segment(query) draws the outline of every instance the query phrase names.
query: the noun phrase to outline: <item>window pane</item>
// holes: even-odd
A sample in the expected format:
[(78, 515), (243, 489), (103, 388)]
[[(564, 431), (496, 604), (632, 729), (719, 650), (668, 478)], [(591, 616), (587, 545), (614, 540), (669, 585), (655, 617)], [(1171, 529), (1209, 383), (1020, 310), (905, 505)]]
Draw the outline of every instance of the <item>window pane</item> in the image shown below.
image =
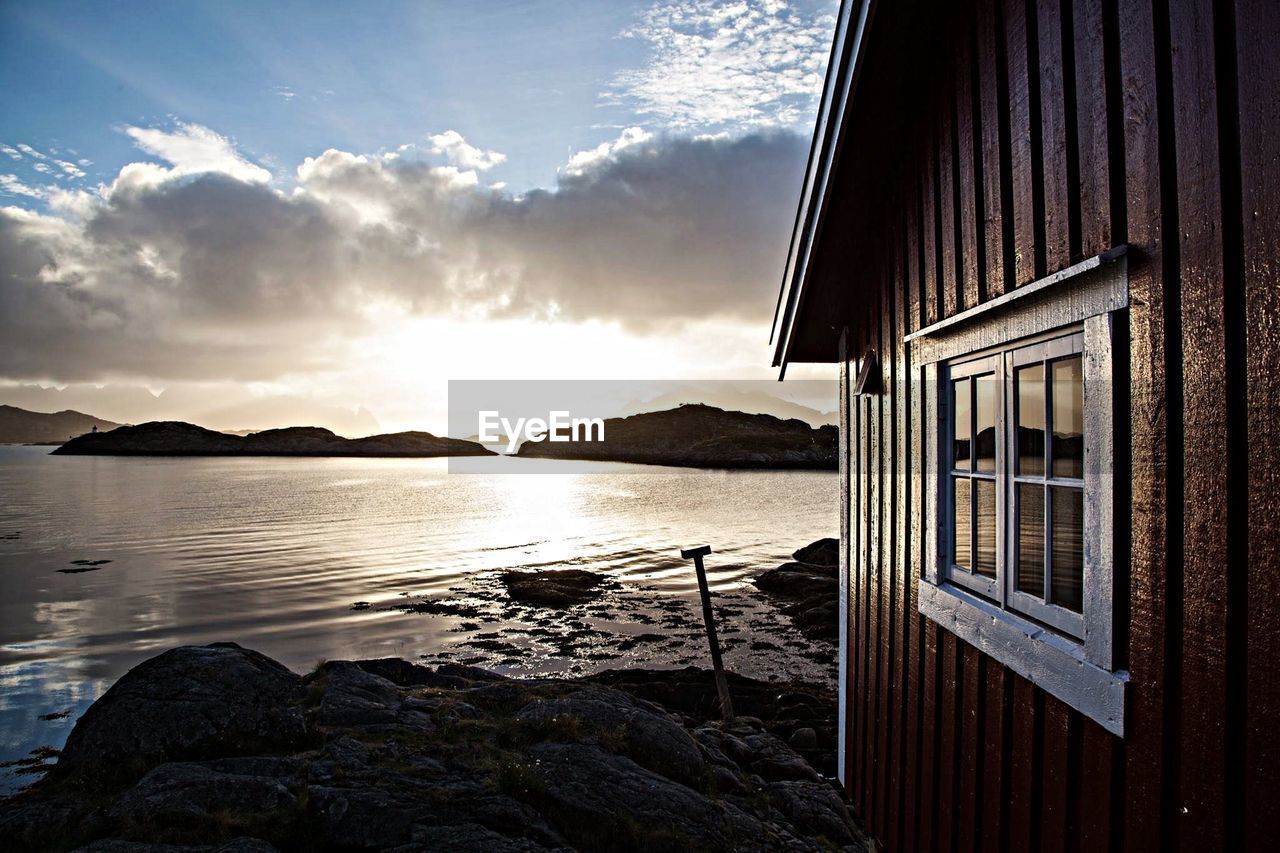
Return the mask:
[(975, 466), (978, 471), (991, 472), (995, 471), (996, 435), (996, 380), (994, 374), (987, 374), (976, 378), (976, 435), (974, 441)]
[(975, 573), (991, 578), (996, 578), (996, 499), (995, 482), (987, 480), (974, 480), (976, 491), (976, 536)]
[(953, 563), (967, 569), (971, 568), (970, 541), (970, 528), (971, 512), (969, 479), (960, 477), (953, 478), (954, 483), (953, 498), (954, 516)]
[(1018, 484), (1017, 500), (1019, 512), (1017, 589), (1043, 599), (1044, 593), (1044, 487), (1036, 484)]
[(1052, 488), (1052, 523), (1053, 537), (1051, 561), (1051, 602), (1077, 612), (1082, 612), (1083, 518), (1083, 490), (1074, 488)]
[(1053, 399), (1052, 412), (1053, 444), (1053, 474), (1057, 477), (1083, 478), (1083, 390), (1082, 357), (1076, 356), (1052, 362)]
[(953, 382), (953, 404), (954, 468), (958, 470), (968, 470), (970, 455), (970, 379), (962, 379)]
[(1017, 432), (1018, 472), (1023, 475), (1042, 476), (1044, 472), (1045, 434), (1044, 414), (1045, 404), (1044, 367), (1042, 363), (1019, 368), (1016, 372), (1016, 382), (1018, 405), (1018, 425)]

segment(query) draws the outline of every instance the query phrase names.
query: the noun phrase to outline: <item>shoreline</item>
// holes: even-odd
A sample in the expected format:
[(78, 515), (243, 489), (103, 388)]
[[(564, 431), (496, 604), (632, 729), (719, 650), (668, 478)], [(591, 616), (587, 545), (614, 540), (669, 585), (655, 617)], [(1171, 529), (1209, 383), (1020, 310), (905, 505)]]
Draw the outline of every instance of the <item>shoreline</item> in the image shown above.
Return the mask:
[[(440, 637), (412, 660), (418, 665), (483, 667), (520, 681), (560, 678), (597, 679), (608, 673), (666, 673), (651, 680), (675, 679), (709, 665), (705, 633), (695, 601), (686, 592), (665, 591), (606, 573), (585, 572), (557, 563), (477, 573), (450, 593), (386, 597), (374, 602), (355, 601), (344, 605), (352, 620), (393, 618), (407, 629)], [(758, 566), (734, 588), (715, 593), (714, 608), (728, 667), (746, 680), (772, 684), (781, 692), (793, 687), (834, 697), (836, 652), (832, 630), (814, 634), (795, 604), (805, 602), (750, 582), (777, 570)], [(26, 749), (42, 752), (59, 748), (81, 706), (53, 700), (30, 706), (29, 714), (52, 722), (28, 723), (33, 733), (21, 749), (4, 757), (22, 762)], [(568, 600), (531, 597), (517, 590), (555, 580), (564, 572), (596, 576), (589, 595)], [(128, 559), (118, 556), (116, 561), (80, 559), (55, 572), (68, 571), (66, 583), (108, 584)], [(245, 634), (243, 643), (268, 650), (301, 672), (313, 663), (316, 655), (290, 654), (261, 634)], [(385, 653), (408, 657), (392, 648), (350, 647), (328, 657), (375, 657)], [(834, 729), (818, 738), (834, 755)], [(833, 577), (824, 583), (832, 599), (837, 586)], [(806, 556), (819, 542), (798, 550), (793, 557)], [(122, 673), (139, 659), (135, 656), (116, 671)], [(22, 689), (41, 689), (41, 681)], [(413, 629), (413, 619), (428, 620)], [(102, 690), (113, 682), (98, 682)]]

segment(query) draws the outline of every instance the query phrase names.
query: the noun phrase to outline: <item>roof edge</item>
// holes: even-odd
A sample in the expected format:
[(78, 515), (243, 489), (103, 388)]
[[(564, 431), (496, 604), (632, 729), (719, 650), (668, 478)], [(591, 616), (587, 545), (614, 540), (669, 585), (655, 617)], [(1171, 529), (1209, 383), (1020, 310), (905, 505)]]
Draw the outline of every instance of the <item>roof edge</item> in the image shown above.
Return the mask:
[(829, 203), (828, 182), (843, 142), (846, 125), (844, 118), (845, 109), (855, 89), (861, 66), (863, 39), (877, 0), (842, 0), (818, 116), (788, 252), (771, 331), (770, 342), (776, 344), (772, 366), (779, 367), (784, 375), (791, 349), (793, 328), (808, 280), (810, 253), (818, 235)]

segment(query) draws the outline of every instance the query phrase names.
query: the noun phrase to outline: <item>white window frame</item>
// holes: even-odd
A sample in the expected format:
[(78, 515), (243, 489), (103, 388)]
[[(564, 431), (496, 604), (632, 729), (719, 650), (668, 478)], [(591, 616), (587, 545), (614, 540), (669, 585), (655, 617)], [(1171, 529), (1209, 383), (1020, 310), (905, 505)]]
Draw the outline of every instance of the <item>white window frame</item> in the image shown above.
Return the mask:
[[(1035, 596), (1019, 590), (1016, 582), (1017, 540), (1020, 520), (1016, 494), (1019, 485), (1028, 484), (1051, 488), (1055, 486), (1088, 491), (1092, 485), (1081, 478), (1060, 478), (1047, 468), (1043, 476), (1020, 475), (1016, 469), (1016, 412), (1006, 425), (1004, 447), (1009, 449), (1005, 456), (1004, 472), (1009, 484), (1006, 493), (1005, 513), (1008, 520), (1004, 542), (1006, 559), (1005, 608), (1016, 611), (1081, 641), (1087, 635), (1084, 615), (1051, 603), (1050, 588), (1053, 568), (1051, 559), (1053, 518), (1051, 503), (1047, 491), (1043, 508), (1045, 521), (1043, 560), (1045, 571), (1041, 595)], [(1020, 343), (1004, 353), (1005, 380), (1003, 386), (1006, 395), (1013, 396), (1016, 369), (1031, 364), (1051, 364), (1056, 360), (1078, 354), (1083, 358), (1084, 346), (1083, 328), (1074, 328), (1070, 332), (1031, 343)], [(1045, 407), (1049, 411), (1055, 387), (1050, 372), (1046, 370), (1044, 379), (1046, 392)], [(1099, 540), (1110, 535), (1110, 531), (1089, 528), (1086, 522), (1084, 540)], [(1045, 440), (1048, 459), (1053, 457), (1053, 431), (1046, 420)], [(1107, 415), (1113, 414), (1108, 400), (1102, 400)], [(1092, 581), (1086, 574), (1082, 579), (1082, 588)], [(1094, 631), (1108, 628), (1110, 624), (1097, 626)], [(1008, 416), (1015, 408), (1011, 406), (1004, 410)], [(1092, 518), (1096, 528), (1100, 519)]]
[[(919, 580), (918, 611), (1116, 734), (1124, 734), (1124, 692), (1129, 674), (1113, 669), (1114, 510), (1114, 459), (1113, 314), (1128, 307), (1127, 263), (1122, 252), (1113, 251), (1086, 261), (907, 336), (912, 366), (924, 370), (927, 416), (925, 420), (925, 564)], [(1005, 589), (972, 583), (974, 576), (960, 577), (950, 569), (949, 546), (951, 467), (948, 365), (962, 364), (971, 357), (1004, 356), (1014, 349), (1077, 332), (1082, 333), (1085, 426), (1084, 501), (1083, 612), (1079, 624), (1051, 626), (1043, 613), (1020, 612), (1008, 608), (1012, 569), (997, 570)], [(998, 567), (1011, 547), (1005, 518), (1010, 494), (997, 489), (997, 528), (1007, 534), (996, 539)], [(1008, 465), (1009, 420), (1000, 415), (1007, 429), (997, 431), (997, 459)], [(1012, 386), (997, 382), (997, 410), (1003, 413), (1003, 398)]]
[[(982, 575), (972, 566), (966, 568), (957, 564), (953, 550), (955, 513), (952, 482), (958, 476), (968, 479), (971, 490), (976, 481), (990, 482), (996, 493), (996, 531), (1004, 529), (1004, 502), (1000, 498), (1003, 478), (997, 468), (985, 473), (974, 468), (963, 474), (950, 462), (954, 444), (951, 392), (951, 381), (958, 379), (972, 379), (989, 374), (996, 376), (994, 407), (999, 414), (1005, 404), (999, 364), (1003, 354), (987, 352), (948, 363), (939, 386), (939, 405), (946, 408), (945, 425), (939, 444), (939, 518), (944, 527), (939, 536), (941, 575), (948, 582), (961, 586), (988, 599), (1003, 602), (1005, 597), (1000, 586), (1002, 549), (999, 535), (995, 544), (996, 550), (997, 576), (992, 579)], [(976, 563), (976, 517), (970, 515), (970, 564)], [(976, 423), (974, 406), (970, 403), (970, 463), (976, 458), (976, 439), (972, 424)], [(997, 431), (995, 452), (997, 461), (1003, 458), (1005, 442), (1002, 431)]]
[[(1083, 358), (1084, 342), (1083, 327), (1077, 326), (1022, 340), (1005, 346), (949, 361), (940, 370), (939, 407), (948, 409), (942, 416), (947, 432), (940, 437), (939, 456), (945, 476), (939, 496), (941, 578), (976, 593), (1007, 610), (1014, 611), (1073, 638), (1083, 640), (1086, 634), (1084, 615), (1052, 603), (1049, 595), (1052, 573), (1052, 514), (1046, 515), (1044, 589), (1039, 597), (1017, 589), (1016, 579), (1018, 547), (1017, 538), (1019, 511), (1014, 493), (1019, 485), (1026, 484), (1083, 490), (1086, 485), (1083, 476), (1074, 478), (1017, 473), (1014, 370), (1030, 364), (1050, 363), (1076, 354)], [(994, 406), (1000, 429), (995, 433), (994, 464), (990, 471), (956, 468), (953, 458), (955, 420), (951, 411), (955, 380), (993, 375)], [(995, 577), (989, 577), (955, 560), (954, 482), (957, 478), (991, 483), (995, 494)], [(970, 520), (970, 563), (976, 562), (976, 514)], [(970, 405), (971, 432), (976, 425), (976, 411)], [(1047, 435), (1047, 447), (1052, 450), (1052, 438)], [(1103, 531), (1096, 530), (1091, 532), (1100, 538)]]

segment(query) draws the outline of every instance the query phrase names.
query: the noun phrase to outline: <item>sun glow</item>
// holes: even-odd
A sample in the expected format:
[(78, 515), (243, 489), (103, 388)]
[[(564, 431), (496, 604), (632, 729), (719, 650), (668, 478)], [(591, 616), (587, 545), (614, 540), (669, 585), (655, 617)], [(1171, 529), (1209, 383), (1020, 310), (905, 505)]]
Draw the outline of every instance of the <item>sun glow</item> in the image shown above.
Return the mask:
[[(591, 379), (595, 380), (770, 379), (777, 376), (767, 365), (759, 328), (712, 321), (693, 323), (652, 336), (631, 332), (614, 323), (593, 321), (576, 323), (517, 320), (464, 321), (406, 316), (386, 306), (367, 312), (377, 332), (351, 345), (350, 367), (319, 379), (317, 389), (345, 388), (347, 397), (376, 412), (383, 430), (422, 429), (444, 433), (447, 426), (448, 381), (467, 379)], [(810, 371), (815, 379), (834, 376), (831, 366), (821, 365)], [(311, 376), (300, 381), (318, 382)]]

